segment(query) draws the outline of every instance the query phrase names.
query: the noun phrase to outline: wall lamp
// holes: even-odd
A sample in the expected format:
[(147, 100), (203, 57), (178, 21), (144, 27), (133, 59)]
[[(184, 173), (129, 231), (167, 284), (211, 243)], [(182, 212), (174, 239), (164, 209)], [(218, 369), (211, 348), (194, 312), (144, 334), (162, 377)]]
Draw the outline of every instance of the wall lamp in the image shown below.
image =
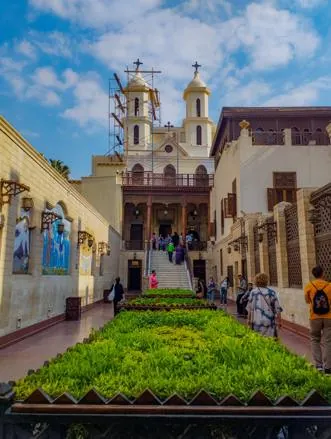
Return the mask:
[(94, 240), (93, 236), (89, 233), (85, 231), (78, 231), (78, 242), (77, 244), (78, 246), (84, 244), (84, 243), (87, 239), (88, 243), (88, 246), (91, 247), (93, 246)]
[(28, 197), (23, 197), (22, 200), (21, 208), (26, 212), (30, 211), (34, 206), (34, 203), (32, 198)]
[(57, 220), (61, 218), (60, 216), (53, 212), (44, 211), (41, 215), (41, 232), (48, 230), (49, 230), (49, 226)]
[(11, 180), (7, 180), (1, 179), (0, 184), (0, 205), (3, 204), (10, 204), (12, 198), (25, 191), (29, 192), (30, 190), (29, 186), (16, 182), (18, 181)]
[(62, 235), (64, 233), (65, 227), (64, 223), (61, 222), (61, 224), (60, 222), (57, 226), (57, 231), (59, 235)]

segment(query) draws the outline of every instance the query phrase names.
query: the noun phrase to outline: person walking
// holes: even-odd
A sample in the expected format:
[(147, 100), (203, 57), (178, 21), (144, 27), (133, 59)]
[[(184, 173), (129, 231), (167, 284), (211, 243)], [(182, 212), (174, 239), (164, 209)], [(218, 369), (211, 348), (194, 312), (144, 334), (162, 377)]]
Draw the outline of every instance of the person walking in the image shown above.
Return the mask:
[(240, 300), (240, 303), (242, 310), (243, 315), (247, 318), (248, 313), (246, 308), (248, 303), (250, 293), (253, 289), (253, 283), (249, 282), (248, 284), (248, 288), (247, 290)]
[(220, 304), (223, 305), (227, 305), (227, 295), (228, 289), (230, 286), (230, 281), (228, 277), (224, 277), (226, 278), (221, 282), (220, 289)]
[(239, 284), (236, 302), (237, 308), (237, 315), (239, 316), (243, 315), (243, 308), (240, 302), (242, 297), (243, 297), (247, 290), (247, 282), (245, 278), (240, 273), (238, 276)]
[(114, 306), (114, 318), (118, 313), (118, 303), (123, 299), (124, 295), (124, 289), (121, 283), (120, 282), (120, 277), (118, 277), (115, 279), (114, 290), (114, 298), (113, 302)]
[(256, 287), (251, 290), (249, 297), (247, 306), (248, 316), (248, 325), (254, 330), (265, 336), (277, 338), (278, 335), (277, 330), (277, 323), (280, 328), (280, 317), (282, 310), (281, 306), (280, 306), (276, 292), (267, 286), (269, 280), (267, 274), (261, 273), (256, 276), (255, 281)]
[(149, 288), (152, 289), (157, 289), (158, 287), (158, 280), (156, 275), (156, 271), (154, 270), (153, 269), (149, 279)]
[(174, 243), (171, 241), (170, 241), (167, 246), (167, 250), (169, 259), (169, 262), (173, 263), (173, 253), (175, 249)]
[[(331, 284), (324, 280), (324, 276), (323, 267), (317, 266), (312, 269), (312, 274), (315, 280), (309, 282), (305, 287), (304, 292), (305, 302), (309, 305), (310, 315), (310, 334), (312, 354), (315, 366), (319, 371), (323, 371), (327, 374), (331, 374), (331, 290)], [(323, 355), (322, 353), (322, 344), (324, 349)]]
[(152, 240), (152, 249), (155, 250), (157, 249), (157, 237), (155, 231), (152, 235), (151, 242)]
[(213, 278), (214, 277), (210, 277), (207, 288), (207, 298), (210, 303), (214, 303), (215, 297), (216, 284)]

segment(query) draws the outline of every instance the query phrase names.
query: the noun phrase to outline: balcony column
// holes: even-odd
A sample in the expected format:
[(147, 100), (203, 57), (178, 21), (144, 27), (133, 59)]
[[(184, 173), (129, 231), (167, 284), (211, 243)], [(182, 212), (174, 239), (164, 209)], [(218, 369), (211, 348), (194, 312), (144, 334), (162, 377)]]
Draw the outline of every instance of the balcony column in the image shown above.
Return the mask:
[(183, 239), (185, 239), (186, 235), (187, 216), (187, 205), (186, 200), (183, 200), (181, 205), (182, 207), (182, 231), (181, 231), (183, 235)]
[(152, 207), (152, 196), (150, 195), (148, 196), (147, 205), (147, 235), (146, 240), (147, 244), (150, 242), (151, 238), (151, 225)]

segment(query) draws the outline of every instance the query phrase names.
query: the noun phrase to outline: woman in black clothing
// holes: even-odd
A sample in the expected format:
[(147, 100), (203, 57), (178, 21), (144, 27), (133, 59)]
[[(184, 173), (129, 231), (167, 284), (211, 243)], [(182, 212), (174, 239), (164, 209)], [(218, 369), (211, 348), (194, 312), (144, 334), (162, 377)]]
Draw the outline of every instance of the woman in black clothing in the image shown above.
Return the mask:
[(115, 279), (115, 283), (113, 287), (114, 289), (114, 301), (113, 299), (114, 307), (114, 316), (116, 316), (118, 312), (117, 304), (123, 299), (124, 294), (124, 290), (122, 285), (120, 282), (120, 277), (118, 277)]

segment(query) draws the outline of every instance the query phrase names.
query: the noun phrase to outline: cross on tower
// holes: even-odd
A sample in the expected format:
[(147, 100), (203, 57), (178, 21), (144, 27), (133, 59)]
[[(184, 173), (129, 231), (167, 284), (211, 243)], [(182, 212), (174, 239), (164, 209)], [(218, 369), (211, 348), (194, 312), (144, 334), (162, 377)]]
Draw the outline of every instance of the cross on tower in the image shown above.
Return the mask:
[(169, 129), (175, 127), (172, 125), (171, 124), (169, 120), (168, 122), (165, 126), (164, 124), (164, 127), (168, 128), (168, 132), (171, 130)]
[(191, 66), (195, 68), (195, 73), (197, 73), (200, 71), (198, 69), (201, 67), (203, 67), (197, 63), (199, 62), (196, 61), (195, 64), (194, 64)]
[(139, 59), (138, 57), (137, 61), (133, 62), (133, 65), (134, 63), (137, 67), (136, 66), (136, 71), (140, 70), (139, 69), (139, 66), (143, 64)]

